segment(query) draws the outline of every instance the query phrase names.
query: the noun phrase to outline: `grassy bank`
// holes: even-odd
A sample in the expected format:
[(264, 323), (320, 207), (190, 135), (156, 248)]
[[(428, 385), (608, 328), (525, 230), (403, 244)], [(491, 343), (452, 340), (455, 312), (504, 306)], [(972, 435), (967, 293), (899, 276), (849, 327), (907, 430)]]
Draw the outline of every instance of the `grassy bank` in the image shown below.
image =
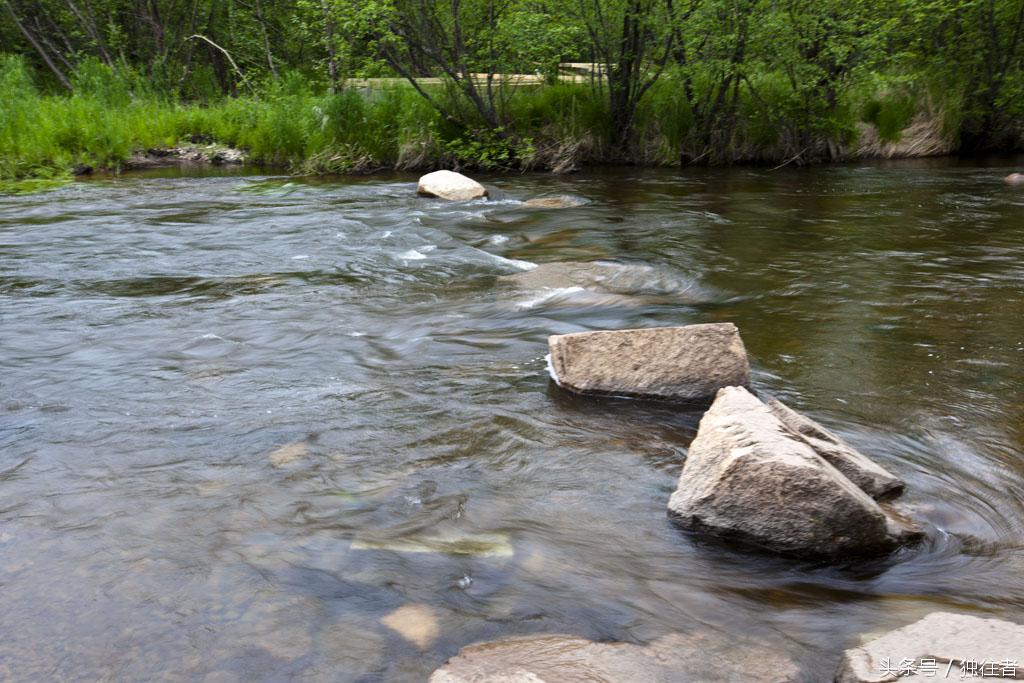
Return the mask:
[[(447, 122), (411, 86), (345, 90), (331, 95), (316, 91), (302, 77), (286, 75), (243, 96), (221, 98), (202, 103), (182, 103), (148, 90), (145, 80), (89, 62), (76, 72), (74, 94), (47, 94), (38, 89), (21, 59), (0, 55), (0, 180), (58, 181), (83, 168), (121, 170), (139, 150), (176, 146), (185, 142), (212, 142), (245, 150), (251, 163), (279, 166), (297, 174), (364, 172), (380, 169), (426, 169), (440, 167), (567, 171), (588, 164), (620, 162), (665, 166), (705, 162), (808, 163), (858, 156), (924, 155), (952, 151), (955, 123), (911, 98), (863, 94), (835, 108), (827, 117), (807, 118), (767, 74), (756, 84), (757, 99), (744, 93), (715, 158), (702, 159), (692, 150), (709, 149), (723, 124), (697, 121), (671, 76), (661, 79), (650, 92), (638, 113), (634, 141), (626, 155), (608, 145), (609, 119), (604, 98), (587, 84), (557, 84), (518, 89), (508, 102), (508, 126), (498, 131), (482, 126), (459, 127)], [(442, 99), (447, 93), (438, 87), (434, 95)], [(922, 139), (900, 141), (907, 133)]]

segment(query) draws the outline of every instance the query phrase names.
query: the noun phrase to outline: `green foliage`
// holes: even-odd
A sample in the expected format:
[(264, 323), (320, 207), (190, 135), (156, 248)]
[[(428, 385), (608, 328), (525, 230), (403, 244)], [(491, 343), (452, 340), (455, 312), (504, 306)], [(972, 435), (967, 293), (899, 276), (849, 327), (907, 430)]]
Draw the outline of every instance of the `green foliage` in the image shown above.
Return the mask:
[(490, 130), (484, 129), (469, 131), (468, 135), (458, 137), (445, 143), (443, 148), (454, 160), (460, 166), (490, 170), (510, 170), (529, 166), (536, 152), (532, 139), (507, 136), (503, 128)]
[[(489, 169), (570, 168), (587, 161), (620, 161), (650, 164), (816, 161), (856, 151), (859, 123), (875, 125), (881, 140), (894, 141), (916, 116), (943, 118), (946, 133), (968, 150), (1024, 147), (1024, 0), (893, 0), (575, 0), (569, 3), (526, 0), (260, 0), (248, 2), (89, 0), (0, 1), (0, 79), (0, 178), (64, 178), (76, 165), (118, 170), (136, 151), (196, 138), (244, 148), (253, 160), (309, 174), (456, 164)], [(593, 77), (567, 82), (558, 75), (560, 62), (594, 63)], [(393, 79), (390, 85), (360, 82), (364, 78)], [(501, 74), (526, 74), (525, 86)]]
[(877, 129), (880, 139), (889, 142), (896, 142), (900, 140), (902, 130), (909, 125), (915, 114), (915, 101), (908, 96), (892, 96), (869, 99), (863, 106), (861, 120), (874, 125)]
[(540, 8), (523, 5), (514, 7), (496, 26), (493, 37), (493, 50), (503, 56), (503, 70), (510, 73), (535, 74), (543, 75), (549, 84), (557, 83), (559, 67), (568, 48), (581, 42), (586, 28), (569, 18)]

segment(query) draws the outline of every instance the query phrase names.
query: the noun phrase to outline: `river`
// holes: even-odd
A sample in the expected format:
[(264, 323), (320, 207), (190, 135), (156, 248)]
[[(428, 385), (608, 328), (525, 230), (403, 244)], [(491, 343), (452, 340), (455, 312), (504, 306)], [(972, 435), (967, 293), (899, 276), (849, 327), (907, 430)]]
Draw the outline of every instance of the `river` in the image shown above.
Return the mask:
[[(80, 182), (42, 195), (0, 196), (0, 680), (421, 680), (466, 644), (519, 634), (564, 633), (638, 643), (694, 629), (766, 640), (798, 661), (809, 680), (828, 680), (846, 647), (939, 609), (1024, 620), (1024, 191), (1001, 184), (1012, 159), (985, 164), (941, 160), (803, 169), (665, 170), (608, 169), (560, 177), (536, 175), (481, 177), (504, 193), (503, 200), (452, 204), (416, 197), (414, 175), (308, 180), (271, 176), (153, 172)], [(755, 386), (817, 419), (908, 482), (903, 502), (929, 531), (927, 542), (880, 562), (829, 567), (769, 558), (705, 544), (673, 527), (665, 511), (700, 414), (638, 401), (575, 399), (550, 386), (544, 359), (549, 334), (718, 321), (736, 322), (752, 359)], [(496, 279), (532, 263), (599, 259), (649, 267), (701, 294), (690, 304), (645, 295), (590, 296), (581, 291), (527, 292), (496, 286)], [(584, 197), (584, 207), (526, 210), (516, 200), (552, 193)], [(410, 639), (394, 629), (396, 609), (420, 614)]]

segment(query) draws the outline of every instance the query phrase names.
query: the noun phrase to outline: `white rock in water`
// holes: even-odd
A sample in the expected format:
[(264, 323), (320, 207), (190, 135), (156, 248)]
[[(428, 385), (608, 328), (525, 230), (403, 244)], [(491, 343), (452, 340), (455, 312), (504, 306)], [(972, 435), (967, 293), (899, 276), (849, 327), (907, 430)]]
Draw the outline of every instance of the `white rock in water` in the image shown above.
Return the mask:
[(575, 333), (549, 337), (550, 369), (558, 385), (577, 393), (632, 396), (692, 402), (710, 402), (720, 388), (731, 386), (748, 386), (750, 381), (750, 369), (745, 349), (736, 327), (731, 322), (664, 328), (653, 328)]
[(700, 423), (697, 436), (692, 443), (676, 490), (667, 505), (674, 521), (683, 528), (754, 546), (770, 553), (816, 558), (841, 559), (880, 555), (921, 537), (920, 532), (901, 523), (881, 508), (875, 501), (817, 453), (807, 442), (788, 428), (770, 408), (742, 387), (729, 387), (721, 390)]
[[(951, 669), (950, 679), (963, 680), (961, 665), (972, 661), (979, 666), (996, 664), (995, 674), (989, 673), (984, 679), (1024, 680), (1024, 625), (997, 619), (942, 612), (935, 612), (912, 624), (890, 632), (859, 647), (847, 650), (835, 679), (836, 683), (878, 683), (898, 680), (893, 670), (898, 670), (900, 662), (913, 662), (918, 674), (910, 677), (916, 680), (928, 678), (943, 679), (947, 668)], [(927, 661), (928, 671), (921, 667)]]
[(481, 198), (487, 196), (487, 190), (479, 183), (461, 174), (446, 170), (441, 170), (424, 175), (419, 180), (417, 191), (421, 196), (436, 197), (449, 200), (467, 200)]

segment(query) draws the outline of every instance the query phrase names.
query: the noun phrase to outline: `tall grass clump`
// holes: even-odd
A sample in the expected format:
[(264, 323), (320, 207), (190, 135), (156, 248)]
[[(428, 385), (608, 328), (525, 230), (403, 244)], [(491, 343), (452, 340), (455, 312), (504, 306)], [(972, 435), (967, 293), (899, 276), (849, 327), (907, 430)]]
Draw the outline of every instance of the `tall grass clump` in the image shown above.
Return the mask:
[(75, 167), (97, 167), (118, 168), (136, 149), (171, 144), (175, 139), (175, 106), (148, 92), (137, 91), (140, 81), (131, 72), (123, 73), (93, 60), (84, 60), (73, 75), (74, 92), (70, 95), (49, 95), (41, 93), (35, 88), (21, 58), (0, 54), (0, 98), (5, 102), (0, 111), (0, 179), (67, 177)]

